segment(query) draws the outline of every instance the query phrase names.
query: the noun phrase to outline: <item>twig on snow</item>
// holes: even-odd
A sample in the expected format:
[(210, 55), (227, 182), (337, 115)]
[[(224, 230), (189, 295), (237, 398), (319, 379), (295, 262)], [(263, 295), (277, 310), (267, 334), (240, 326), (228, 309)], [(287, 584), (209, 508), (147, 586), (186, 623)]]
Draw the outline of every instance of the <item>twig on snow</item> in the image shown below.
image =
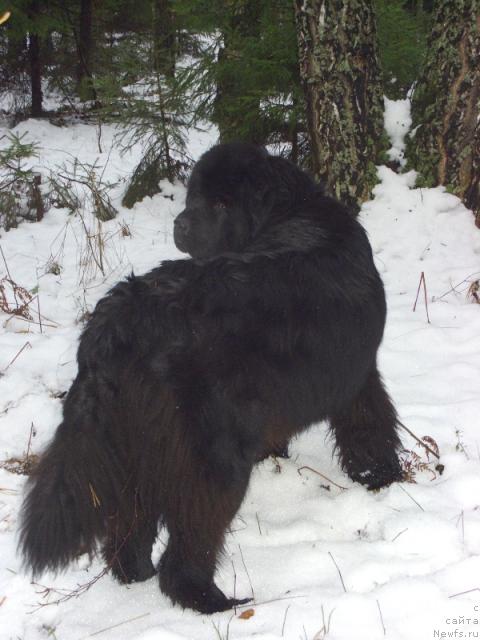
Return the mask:
[(416, 504), (422, 511), (426, 511), (424, 509), (417, 500), (414, 499), (413, 496), (411, 496), (401, 484), (396, 485)]
[[(255, 608), (262, 605), (268, 604), (285, 600), (288, 600), (300, 598), (306, 598), (306, 595), (294, 595), (290, 596), (285, 596), (271, 599), (254, 603)], [(252, 604), (253, 603), (249, 602), (241, 605), (237, 605), (238, 609), (247, 608), (252, 608)]]
[(423, 283), (424, 295), (424, 300), (427, 319), (428, 324), (430, 324), (429, 312), (428, 311), (428, 306), (427, 291), (425, 275), (423, 271), (421, 273), (419, 284), (415, 301), (413, 308), (414, 313), (416, 311), (416, 307), (420, 291), (420, 289)]
[(386, 630), (383, 618), (382, 612), (380, 606), (379, 600), (377, 599), (376, 601), (381, 623), (383, 630), (383, 635), (386, 636)]
[(95, 637), (105, 632), (119, 627), (123, 625), (140, 619), (149, 616), (150, 612), (145, 613), (132, 618), (127, 619), (111, 626), (106, 627), (88, 635), (81, 638), (78, 640), (86, 640), (89, 638)]
[(283, 620), (282, 629), (282, 634), (281, 632), (282, 638), (284, 635), (285, 627), (288, 611), (291, 605), (289, 604), (286, 608)]
[(331, 552), (329, 551), (328, 553), (330, 556), (338, 572), (345, 594), (347, 591), (340, 569), (333, 556)]
[(238, 545), (239, 550), (241, 558), (250, 586), (252, 594), (252, 599), (254, 603), (255, 601), (255, 595), (251, 579), (246, 565), (241, 547)]
[(422, 446), (430, 453), (435, 457), (440, 460), (440, 455), (436, 452), (417, 436), (403, 423), (399, 420), (397, 420), (398, 424)]
[(2, 373), (5, 373), (8, 369), (15, 361), (20, 355), (27, 347), (32, 348), (31, 342), (27, 341), (21, 348), (14, 357), (3, 370)]
[(318, 475), (330, 483), (334, 485), (342, 490), (348, 490), (348, 488), (342, 486), (332, 480), (320, 472), (309, 466), (305, 465), (297, 469), (298, 475), (302, 475), (301, 471), (305, 469), (309, 470), (314, 473)]
[(472, 589), (457, 593), (447, 596), (450, 598), (453, 598), (464, 595), (469, 594), (475, 592), (480, 592), (480, 588), (476, 587), (477, 588), (472, 588)]

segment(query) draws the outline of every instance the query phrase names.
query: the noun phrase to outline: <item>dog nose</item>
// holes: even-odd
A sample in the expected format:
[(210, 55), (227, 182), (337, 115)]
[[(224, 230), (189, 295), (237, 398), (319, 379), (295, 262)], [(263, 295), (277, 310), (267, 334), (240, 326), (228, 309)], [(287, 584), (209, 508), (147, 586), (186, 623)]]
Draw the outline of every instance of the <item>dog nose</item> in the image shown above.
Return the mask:
[(174, 231), (173, 235), (175, 244), (177, 248), (181, 251), (188, 253), (188, 239), (190, 232), (190, 222), (186, 216), (181, 213), (174, 221)]

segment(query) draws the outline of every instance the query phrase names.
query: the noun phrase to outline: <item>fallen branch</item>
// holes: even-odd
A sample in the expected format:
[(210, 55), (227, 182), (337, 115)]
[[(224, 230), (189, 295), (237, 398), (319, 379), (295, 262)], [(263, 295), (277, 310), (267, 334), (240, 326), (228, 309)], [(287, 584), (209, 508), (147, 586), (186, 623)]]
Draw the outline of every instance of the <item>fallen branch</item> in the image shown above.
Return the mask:
[(430, 453), (439, 460), (440, 459), (440, 455), (436, 452), (417, 436), (403, 423), (399, 420), (397, 418), (398, 425), (402, 428), (422, 446)]

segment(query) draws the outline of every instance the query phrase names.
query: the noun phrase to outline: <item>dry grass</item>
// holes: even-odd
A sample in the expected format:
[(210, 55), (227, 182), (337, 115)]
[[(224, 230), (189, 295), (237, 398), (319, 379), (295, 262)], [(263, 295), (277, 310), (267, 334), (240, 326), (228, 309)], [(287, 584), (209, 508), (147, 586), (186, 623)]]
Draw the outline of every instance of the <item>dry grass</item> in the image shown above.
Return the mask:
[(37, 463), (39, 457), (31, 452), (32, 441), (36, 434), (33, 422), (31, 425), (26, 452), (20, 457), (13, 457), (4, 461), (0, 465), (0, 467), (11, 473), (22, 475), (30, 475)]
[(439, 447), (435, 440), (429, 436), (425, 436), (418, 441), (415, 446), (419, 451), (412, 449), (404, 449), (400, 455), (400, 461), (404, 475), (404, 481), (411, 483), (416, 483), (416, 477), (417, 473), (426, 472), (431, 475), (431, 480), (437, 479), (437, 475), (441, 475), (443, 471), (443, 465), (438, 463), (439, 453)]
[(27, 320), (33, 320), (29, 306), (35, 297), (28, 291), (16, 283), (9, 277), (4, 277), (0, 279), (0, 310), (9, 315), (13, 315), (21, 317)]
[(480, 304), (480, 280), (477, 279), (472, 282), (469, 287), (467, 291), (467, 299), (475, 303)]
[(29, 454), (31, 455), (26, 455), (20, 458), (16, 458), (14, 457), (4, 461), (0, 466), (8, 472), (20, 475), (30, 475), (33, 469), (36, 465), (38, 461), (38, 456), (34, 454)]

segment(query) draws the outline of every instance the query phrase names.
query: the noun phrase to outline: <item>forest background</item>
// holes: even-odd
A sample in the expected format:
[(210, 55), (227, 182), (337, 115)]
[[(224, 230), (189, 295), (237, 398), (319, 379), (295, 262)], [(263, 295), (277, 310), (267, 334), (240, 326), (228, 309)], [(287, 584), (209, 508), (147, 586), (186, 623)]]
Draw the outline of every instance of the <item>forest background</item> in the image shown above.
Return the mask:
[[(478, 122), (480, 111), (480, 0), (179, 0), (1, 0), (0, 12), (11, 11), (10, 19), (0, 28), (0, 84), (2, 112), (12, 126), (27, 117), (46, 118), (62, 127), (74, 118), (98, 124), (100, 146), (102, 124), (113, 121), (119, 125), (116, 143), (125, 151), (138, 142), (143, 142), (143, 158), (130, 179), (122, 204), (130, 207), (145, 196), (157, 193), (160, 179), (184, 180), (192, 163), (185, 146), (186, 132), (208, 121), (217, 124), (220, 141), (241, 140), (267, 145), (312, 171), (328, 189), (356, 210), (371, 196), (378, 164), (388, 163), (383, 123), (383, 96), (395, 99), (412, 97), (413, 130), (407, 145), (406, 159), (389, 163), (394, 170), (416, 168), (418, 184), (425, 186), (445, 185), (449, 191), (461, 197), (478, 219), (480, 183), (480, 136)], [(4, 171), (0, 189), (0, 224), (8, 229), (25, 216), (39, 219), (45, 208), (45, 187), (39, 188), (40, 177), (21, 172), (21, 160), (36, 150), (12, 135), (10, 147), (1, 151), (0, 166)], [(69, 196), (52, 180), (47, 188), (54, 202)], [(108, 206), (99, 215), (115, 215)]]

